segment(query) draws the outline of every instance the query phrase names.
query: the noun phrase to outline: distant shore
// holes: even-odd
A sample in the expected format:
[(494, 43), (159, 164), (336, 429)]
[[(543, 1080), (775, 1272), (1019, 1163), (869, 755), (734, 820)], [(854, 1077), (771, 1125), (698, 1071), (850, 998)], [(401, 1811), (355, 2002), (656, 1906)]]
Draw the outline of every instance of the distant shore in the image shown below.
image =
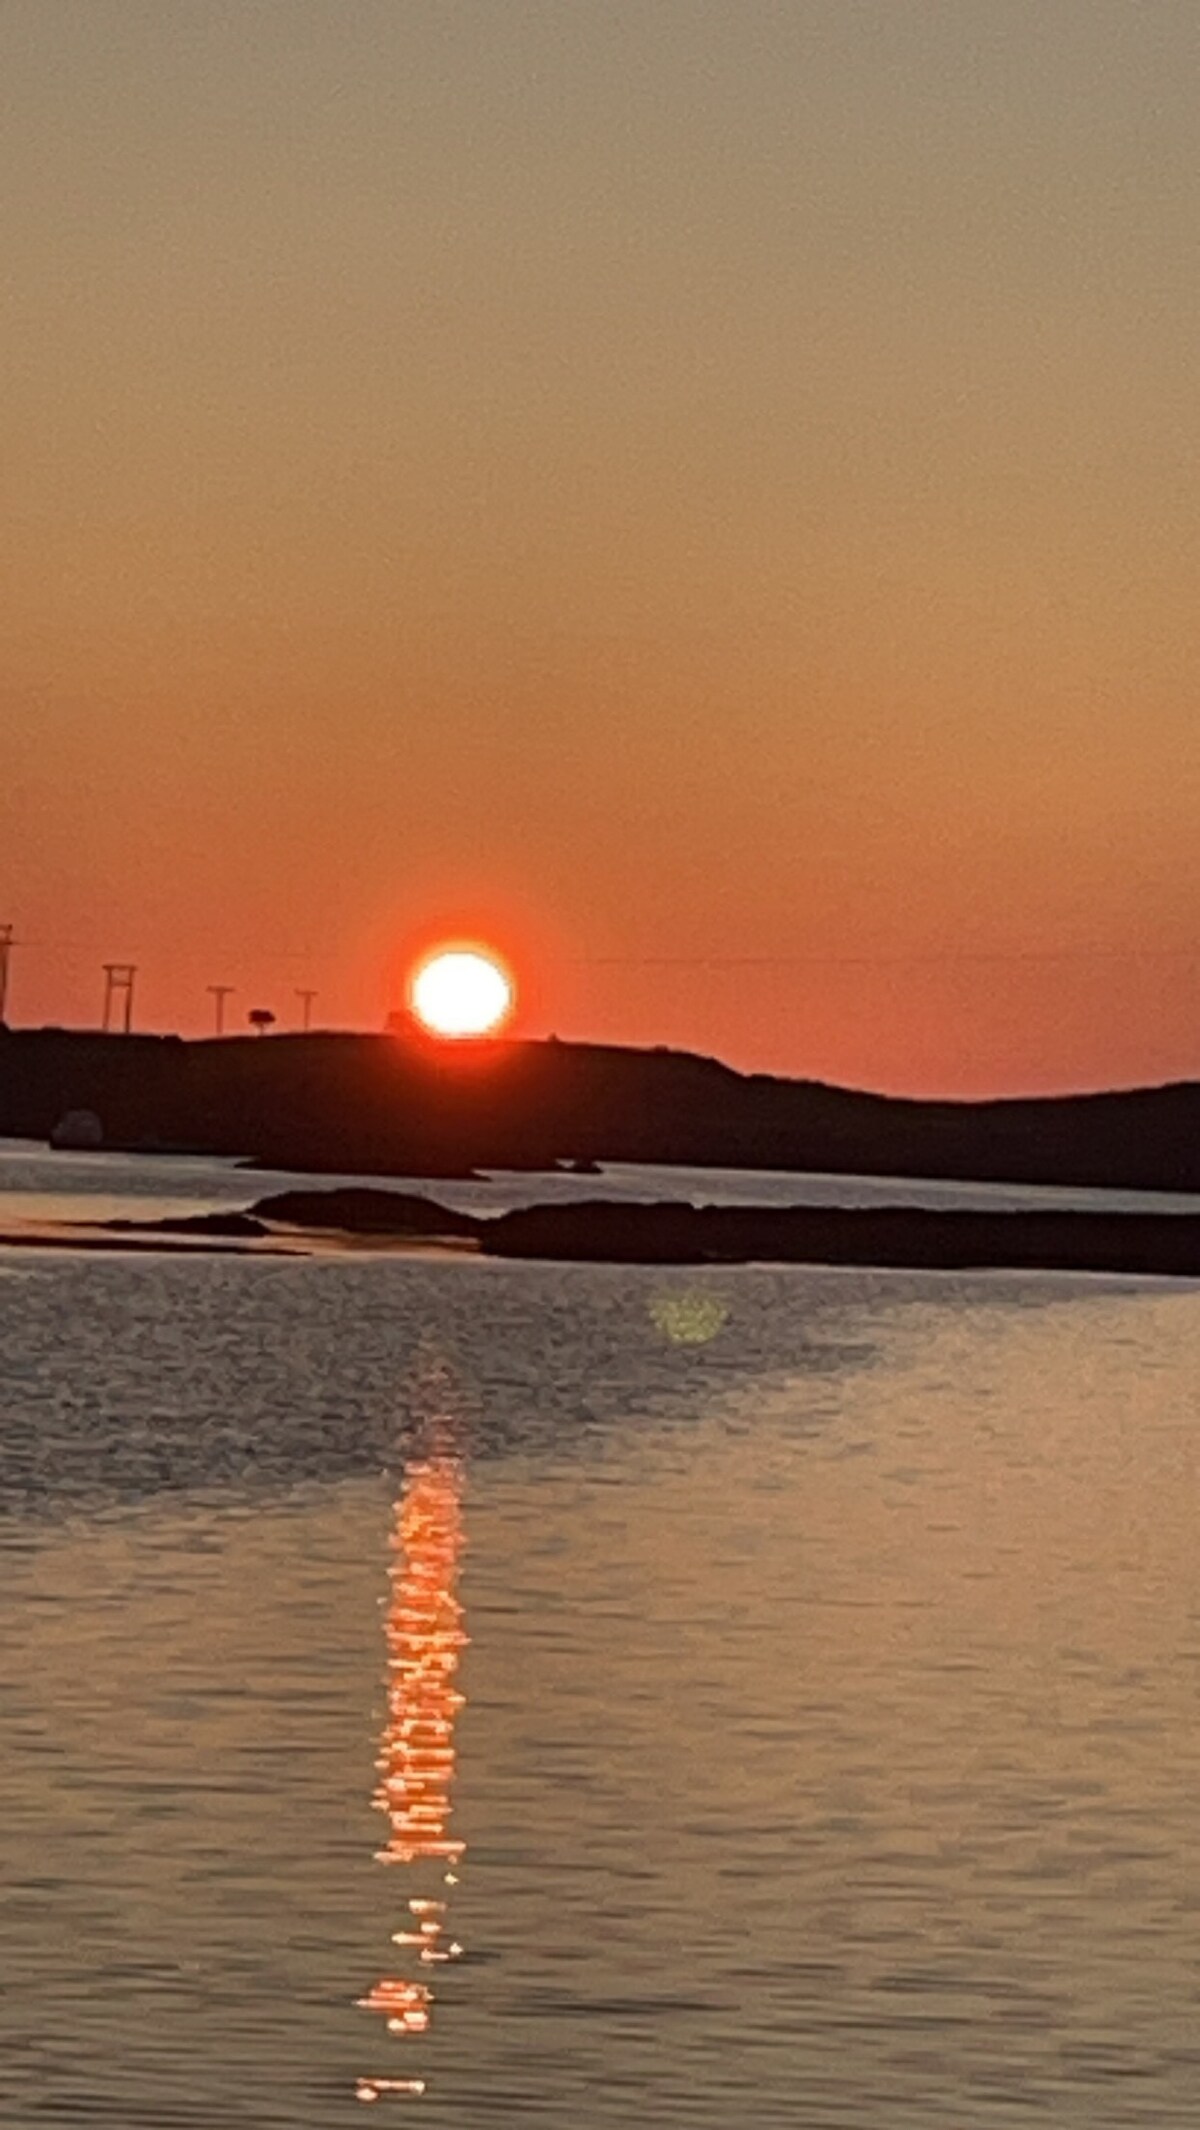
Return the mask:
[(464, 1181), (493, 1170), (587, 1173), (601, 1162), (1200, 1194), (1200, 1085), (1195, 1083), (1068, 1096), (971, 1102), (898, 1098), (806, 1080), (747, 1074), (687, 1052), (546, 1040), (441, 1044), (374, 1035), (320, 1034), (205, 1041), (0, 1028), (0, 1134), (145, 1153), (172, 1148), (233, 1158), (278, 1171)]

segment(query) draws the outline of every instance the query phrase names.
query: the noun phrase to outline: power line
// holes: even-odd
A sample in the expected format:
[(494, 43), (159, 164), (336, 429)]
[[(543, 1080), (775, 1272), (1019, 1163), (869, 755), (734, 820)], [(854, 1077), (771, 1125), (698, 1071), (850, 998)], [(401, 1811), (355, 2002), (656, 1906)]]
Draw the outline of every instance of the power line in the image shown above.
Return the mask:
[[(595, 954), (537, 957), (542, 967), (605, 968), (703, 968), (724, 969), (831, 966), (868, 967), (958, 964), (1054, 963), (1200, 961), (1200, 945), (1152, 948), (1124, 948), (1088, 943), (1072, 947), (965, 949), (860, 952), (818, 951), (778, 954)], [(225, 959), (250, 963), (307, 960), (329, 964), (334, 958), (332, 950), (315, 954), (311, 948), (251, 947), (228, 948)], [(95, 951), (96, 941), (45, 938), (23, 939), (19, 944), (40, 951), (83, 954)], [(9, 944), (16, 944), (12, 926), (0, 926), (0, 947), (7, 933)], [(297, 988), (296, 997), (304, 998), (304, 989)]]
[[(314, 949), (308, 946), (293, 948), (274, 946), (213, 946), (210, 941), (208, 948), (185, 949), (183, 958), (193, 962), (204, 952), (227, 961), (248, 960), (259, 962), (303, 962), (328, 963), (333, 957), (333, 949)], [(100, 942), (95, 938), (85, 939), (45, 936), (20, 942), (41, 951), (65, 954), (89, 955), (97, 951)], [(160, 942), (150, 945), (130, 941), (134, 951), (144, 958), (173, 951)]]
[(1090, 962), (1134, 964), (1143, 962), (1200, 961), (1200, 946), (1192, 948), (1130, 950), (1101, 948), (1029, 950), (982, 950), (861, 954), (813, 953), (799, 955), (683, 956), (667, 955), (574, 957), (563, 965), (578, 968), (699, 968), (719, 970), (824, 967), (885, 967), (934, 966), (1085, 963)]

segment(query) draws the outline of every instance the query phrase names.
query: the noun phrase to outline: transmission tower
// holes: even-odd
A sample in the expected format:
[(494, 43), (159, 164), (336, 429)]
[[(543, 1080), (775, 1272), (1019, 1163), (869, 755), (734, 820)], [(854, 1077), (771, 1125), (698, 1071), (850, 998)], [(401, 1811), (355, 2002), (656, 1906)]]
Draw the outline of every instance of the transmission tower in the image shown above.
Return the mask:
[(310, 1031), (311, 1025), (313, 1002), (318, 995), (315, 989), (298, 988), (295, 993), (296, 997), (302, 1002), (302, 1032), (306, 1033)]
[(0, 1027), (6, 1023), (10, 956), (15, 943), (14, 934), (14, 926), (10, 923), (0, 924)]
[(102, 1030), (106, 1033), (110, 1032), (114, 1008), (119, 998), (123, 1001), (121, 1032), (128, 1036), (131, 1032), (136, 965), (128, 963), (103, 964), (106, 981)]
[(214, 984), (207, 986), (208, 993), (213, 997), (215, 1004), (215, 1033), (218, 1038), (223, 1035), (225, 1019), (225, 1001), (234, 991), (235, 987), (227, 984)]

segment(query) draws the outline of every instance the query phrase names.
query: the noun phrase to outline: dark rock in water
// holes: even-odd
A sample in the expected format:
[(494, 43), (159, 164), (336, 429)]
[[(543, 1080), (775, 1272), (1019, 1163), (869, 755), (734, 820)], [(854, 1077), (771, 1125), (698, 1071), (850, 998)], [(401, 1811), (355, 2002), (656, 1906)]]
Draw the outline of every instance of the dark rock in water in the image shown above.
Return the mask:
[(48, 1143), (54, 1150), (77, 1151), (91, 1151), (101, 1149), (106, 1142), (101, 1119), (90, 1109), (71, 1109), (61, 1116), (50, 1131)]
[(750, 1207), (695, 1206), (674, 1201), (583, 1200), (521, 1207), (496, 1217), (475, 1218), (414, 1194), (351, 1187), (272, 1194), (244, 1213), (211, 1213), (145, 1222), (117, 1220), (99, 1224), (110, 1229), (255, 1240), (272, 1234), (277, 1226), (407, 1241), (471, 1239), (488, 1255), (527, 1259), (656, 1264), (724, 1264), (762, 1262), (936, 1270), (987, 1268), (1200, 1278), (1200, 1217), (1184, 1214), (1114, 1214), (1048, 1211), (937, 1211), (916, 1208)]
[(110, 1231), (212, 1236), (233, 1239), (255, 1240), (267, 1236), (270, 1231), (262, 1222), (246, 1212), (216, 1212), (186, 1216), (173, 1216), (144, 1221), (122, 1218), (96, 1224)]
[(252, 1239), (261, 1238), (269, 1232), (262, 1222), (246, 1212), (213, 1213), (165, 1219), (158, 1224), (164, 1231), (185, 1234), (191, 1233), (232, 1238)]
[(565, 1201), (518, 1208), (488, 1221), (480, 1243), (486, 1254), (584, 1261), (646, 1263), (702, 1263), (710, 1256), (709, 1240), (697, 1225), (695, 1209), (687, 1204), (588, 1199), (573, 1202)]
[(1104, 1214), (1084, 1212), (943, 1212), (912, 1208), (849, 1209), (818, 1207), (696, 1207), (681, 1203), (590, 1200), (517, 1209), (480, 1225), (480, 1243), (486, 1254), (514, 1257), (640, 1263), (712, 1263), (769, 1262), (916, 1269), (1003, 1269), (1079, 1271), (1200, 1278), (1200, 1217), (1182, 1214)]
[(471, 1215), (459, 1213), (418, 1195), (360, 1187), (348, 1187), (323, 1191), (290, 1191), (265, 1197), (250, 1208), (253, 1215), (270, 1222), (311, 1229), (335, 1231), (347, 1234), (440, 1239), (476, 1236), (482, 1224)]

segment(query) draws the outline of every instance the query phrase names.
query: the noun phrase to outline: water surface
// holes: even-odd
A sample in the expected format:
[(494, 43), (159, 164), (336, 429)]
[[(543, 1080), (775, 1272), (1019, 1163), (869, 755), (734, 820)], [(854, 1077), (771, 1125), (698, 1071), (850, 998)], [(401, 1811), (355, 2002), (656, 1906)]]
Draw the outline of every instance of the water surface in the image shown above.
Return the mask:
[(339, 1176), (249, 1169), (232, 1159), (196, 1155), (50, 1151), (40, 1142), (0, 1138), (0, 1225), (10, 1227), (23, 1221), (91, 1221), (115, 1218), (157, 1219), (211, 1210), (242, 1209), (269, 1193), (357, 1184), (422, 1192), (458, 1210), (484, 1216), (517, 1206), (595, 1198), (680, 1201), (719, 1205), (823, 1205), (866, 1208), (905, 1205), (937, 1210), (1066, 1210), (1200, 1212), (1200, 1197), (1193, 1194), (926, 1179), (608, 1163), (593, 1177), (554, 1171), (498, 1172), (468, 1180)]
[(1200, 1298), (1190, 1287), (733, 1268), (712, 1273), (382, 1260), (43, 1259), (0, 1257), (0, 1701), (0, 2120), (14, 2128), (83, 2121), (149, 2130), (358, 2123), (364, 2106), (427, 2125), (796, 2125), (798, 2130), (1195, 2124), (1200, 2095), (1196, 1918), (1200, 1788), (1200, 1578), (1195, 1537)]

